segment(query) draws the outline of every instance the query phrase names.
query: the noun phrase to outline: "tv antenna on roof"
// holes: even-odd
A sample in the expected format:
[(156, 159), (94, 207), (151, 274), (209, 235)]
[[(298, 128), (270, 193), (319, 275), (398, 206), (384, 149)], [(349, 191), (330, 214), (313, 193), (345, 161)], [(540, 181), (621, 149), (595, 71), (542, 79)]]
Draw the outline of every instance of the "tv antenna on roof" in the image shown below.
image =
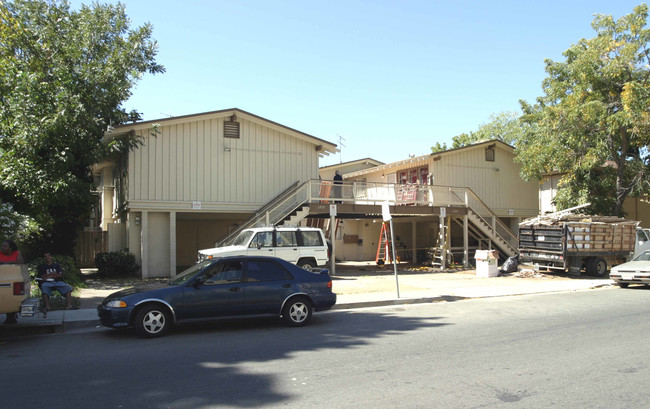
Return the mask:
[[(346, 139), (339, 134), (337, 134), (338, 140), (338, 145), (342, 148), (346, 146), (343, 143)], [(342, 160), (341, 155), (342, 149), (339, 149), (339, 160), (341, 164), (342, 162)]]

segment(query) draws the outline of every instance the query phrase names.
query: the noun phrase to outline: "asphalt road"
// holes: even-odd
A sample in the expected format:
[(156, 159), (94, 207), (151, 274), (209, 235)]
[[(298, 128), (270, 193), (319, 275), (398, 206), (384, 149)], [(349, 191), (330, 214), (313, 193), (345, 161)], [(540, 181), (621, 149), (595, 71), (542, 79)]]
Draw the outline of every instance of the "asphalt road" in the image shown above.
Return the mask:
[(6, 339), (0, 341), (0, 385), (2, 409), (52, 408), (249, 408), (272, 407), (295, 408), (536, 408), (637, 408), (650, 406), (650, 393), (646, 387), (650, 374), (649, 349), (650, 330), (650, 289), (607, 289), (579, 292), (511, 297), (421, 305), (338, 311), (316, 314), (309, 327), (289, 329), (276, 320), (232, 322), (179, 328), (162, 339), (142, 340), (131, 332), (102, 329), (81, 332)]

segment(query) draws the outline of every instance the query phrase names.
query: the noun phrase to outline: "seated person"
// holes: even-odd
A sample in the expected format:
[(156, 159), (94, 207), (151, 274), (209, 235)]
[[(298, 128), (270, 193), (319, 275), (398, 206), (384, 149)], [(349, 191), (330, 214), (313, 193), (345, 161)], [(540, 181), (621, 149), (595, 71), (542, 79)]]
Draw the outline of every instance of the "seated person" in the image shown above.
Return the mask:
[(38, 278), (42, 280), (40, 287), (44, 299), (45, 307), (45, 314), (50, 310), (49, 299), (54, 289), (66, 298), (67, 304), (66, 309), (73, 309), (71, 302), (72, 287), (63, 281), (63, 272), (61, 266), (57, 263), (52, 261), (52, 255), (49, 253), (44, 253), (45, 263), (38, 266), (37, 270)]

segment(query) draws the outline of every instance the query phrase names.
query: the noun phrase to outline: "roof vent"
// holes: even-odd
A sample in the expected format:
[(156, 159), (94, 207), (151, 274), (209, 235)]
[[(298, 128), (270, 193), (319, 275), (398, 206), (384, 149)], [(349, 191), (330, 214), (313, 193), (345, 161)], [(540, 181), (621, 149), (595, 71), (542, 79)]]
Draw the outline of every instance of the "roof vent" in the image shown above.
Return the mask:
[(240, 127), (238, 122), (230, 121), (225, 121), (224, 124), (224, 137), (229, 138), (240, 138)]

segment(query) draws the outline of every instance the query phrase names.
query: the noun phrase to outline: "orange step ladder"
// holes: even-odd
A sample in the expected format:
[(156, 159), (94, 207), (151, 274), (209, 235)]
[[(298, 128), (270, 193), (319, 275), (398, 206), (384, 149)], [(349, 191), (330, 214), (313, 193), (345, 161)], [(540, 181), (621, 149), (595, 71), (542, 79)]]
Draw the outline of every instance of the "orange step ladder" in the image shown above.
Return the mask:
[(389, 238), (389, 228), (386, 222), (382, 222), (382, 225), (380, 233), (378, 247), (375, 261), (378, 265), (382, 265), (387, 262), (392, 262), (392, 256)]

